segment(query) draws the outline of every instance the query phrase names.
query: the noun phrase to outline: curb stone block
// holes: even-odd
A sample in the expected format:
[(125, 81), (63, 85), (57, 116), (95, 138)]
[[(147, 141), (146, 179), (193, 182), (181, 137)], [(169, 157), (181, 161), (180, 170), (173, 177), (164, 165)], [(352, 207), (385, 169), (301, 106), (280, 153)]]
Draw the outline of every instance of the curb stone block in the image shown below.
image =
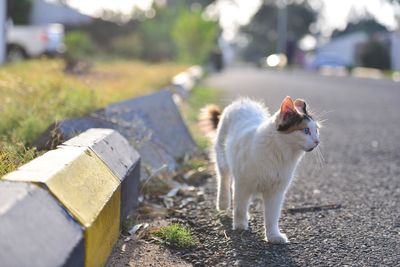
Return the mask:
[(162, 91), (149, 95), (125, 101), (105, 107), (105, 115), (107, 119), (111, 121), (118, 120), (128, 123), (128, 124), (135, 119), (135, 115), (141, 117), (146, 126), (151, 130), (149, 134), (156, 136), (168, 154), (173, 156), (177, 160), (181, 160), (188, 154), (196, 150), (196, 146), (185, 124), (177, 107), (173, 101), (171, 92), (163, 89)]
[(173, 94), (173, 98), (175, 103), (177, 103), (177, 101), (175, 101), (175, 96), (176, 94), (179, 98), (179, 102), (178, 100), (179, 105), (181, 104), (183, 99), (188, 99), (190, 95), (190, 92), (185, 89), (182, 85), (176, 85), (169, 87), (169, 89)]
[(172, 81), (173, 85), (178, 85), (182, 86), (185, 90), (189, 91), (194, 87), (195, 83), (195, 82), (191, 74), (187, 72), (183, 72), (173, 77)]
[(203, 78), (204, 72), (202, 67), (197, 65), (198, 66), (193, 66), (188, 69), (187, 71), (195, 80), (197, 83), (201, 78), (202, 76)]
[(88, 148), (74, 147), (62, 147), (44, 154), (3, 177), (4, 180), (37, 183), (46, 187), (61, 203), (84, 228), (85, 254), (85, 266), (102, 266), (106, 261), (109, 254), (119, 235), (120, 217), (120, 180), (113, 174), (99, 157)]
[(63, 143), (62, 146), (79, 147), (88, 147), (102, 160), (119, 179), (121, 182), (121, 223), (133, 209), (137, 207), (138, 202), (140, 175), (140, 156), (118, 132), (110, 129), (91, 129)]
[(57, 202), (47, 191), (34, 184), (14, 182), (0, 181), (0, 265), (9, 267), (32, 266), (47, 266), (51, 267), (56, 266), (68, 266), (72, 267), (83, 266), (84, 262), (84, 251), (83, 232), (81, 227)]
[(39, 149), (47, 146), (43, 146), (43, 144), (52, 144), (52, 148), (62, 143), (66, 138), (70, 138), (90, 128), (110, 128), (118, 131), (139, 153), (141, 157), (141, 180), (145, 180), (151, 175), (157, 172), (164, 174), (172, 174), (178, 166), (178, 163), (184, 159), (186, 155), (190, 155), (196, 150), (196, 146), (190, 134), (183, 121), (179, 111), (172, 98), (172, 93), (168, 91), (164, 90), (153, 94), (117, 103), (91, 114), (90, 117), (78, 118), (65, 120), (49, 127), (36, 143)]
[(41, 134), (35, 142), (36, 147), (40, 150), (49, 150), (54, 149), (60, 144), (66, 140), (70, 139), (80, 133), (92, 128), (105, 128), (116, 129), (119, 127), (111, 122), (110, 122), (94, 117), (87, 117), (67, 119), (60, 122), (55, 123), (48, 127), (45, 132)]

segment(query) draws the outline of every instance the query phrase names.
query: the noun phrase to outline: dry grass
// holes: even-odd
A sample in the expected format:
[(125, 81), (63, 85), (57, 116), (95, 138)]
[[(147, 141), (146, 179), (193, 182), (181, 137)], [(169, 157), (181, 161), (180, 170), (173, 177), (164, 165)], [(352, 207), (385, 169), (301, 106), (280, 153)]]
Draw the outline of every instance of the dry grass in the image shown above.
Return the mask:
[(33, 60), (21, 63), (8, 65), (0, 68), (0, 112), (1, 116), (0, 123), (0, 175), (11, 171), (36, 155), (35, 150), (30, 147), (39, 134), (45, 130), (50, 124), (68, 117), (81, 116), (110, 103), (146, 94), (159, 89), (168, 84), (172, 76), (185, 69), (187, 66), (167, 63), (153, 65), (140, 62), (127, 62), (119, 61), (96, 64), (90, 73), (78, 76), (65, 74), (63, 70), (64, 66), (61, 60)]

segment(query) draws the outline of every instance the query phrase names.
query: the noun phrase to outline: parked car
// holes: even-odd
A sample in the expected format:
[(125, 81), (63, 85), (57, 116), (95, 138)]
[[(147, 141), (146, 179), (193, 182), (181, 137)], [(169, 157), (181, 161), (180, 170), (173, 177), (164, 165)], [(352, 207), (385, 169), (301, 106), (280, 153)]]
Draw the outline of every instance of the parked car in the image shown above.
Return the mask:
[(60, 24), (50, 24), (37, 26), (35, 25), (21, 26), (13, 25), (10, 22), (7, 28), (7, 61), (18, 61), (27, 58), (32, 58), (44, 55), (55, 56), (63, 53), (65, 49), (65, 46), (63, 42), (64, 32), (64, 27)]

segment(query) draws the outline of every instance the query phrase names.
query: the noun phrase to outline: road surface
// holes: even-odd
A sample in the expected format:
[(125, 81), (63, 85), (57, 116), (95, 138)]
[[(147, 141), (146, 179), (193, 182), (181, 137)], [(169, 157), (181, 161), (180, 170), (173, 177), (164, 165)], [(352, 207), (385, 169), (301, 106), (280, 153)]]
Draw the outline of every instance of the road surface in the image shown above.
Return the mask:
[[(322, 151), (326, 163), (321, 164), (315, 152), (307, 154), (301, 164), (295, 180), (287, 195), (280, 229), (288, 235), (291, 243), (284, 248), (276, 249), (272, 246), (264, 247), (265, 253), (257, 252), (253, 261), (245, 256), (238, 264), (245, 266), (265, 266), (272, 265), (307, 266), (400, 266), (400, 84), (387, 80), (360, 79), (349, 77), (328, 77), (301, 71), (279, 71), (258, 69), (250, 67), (234, 67), (220, 74), (213, 75), (206, 80), (206, 84), (222, 90), (224, 105), (241, 95), (264, 101), (272, 113), (277, 110), (282, 99), (288, 94), (293, 98), (303, 98), (319, 118), (325, 121), (321, 133)], [(262, 217), (252, 223), (261, 223)], [(253, 254), (250, 247), (247, 254)], [(240, 253), (246, 253), (245, 249)]]

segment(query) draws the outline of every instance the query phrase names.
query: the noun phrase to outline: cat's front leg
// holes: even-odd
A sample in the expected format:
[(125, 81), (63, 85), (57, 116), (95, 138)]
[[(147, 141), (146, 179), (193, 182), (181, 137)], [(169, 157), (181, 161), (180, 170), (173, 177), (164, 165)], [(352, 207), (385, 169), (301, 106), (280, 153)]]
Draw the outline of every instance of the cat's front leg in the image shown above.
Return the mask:
[(266, 237), (267, 241), (271, 243), (277, 244), (281, 244), (288, 243), (288, 239), (285, 234), (281, 233), (279, 229), (279, 220), (281, 212), (282, 205), (284, 200), (285, 190), (274, 192), (266, 192), (263, 194), (264, 208), (264, 221)]
[(239, 186), (239, 185), (235, 183), (234, 188), (234, 194), (233, 201), (234, 199), (233, 212), (233, 229), (236, 230), (242, 229), (243, 230), (247, 230), (248, 228), (248, 222), (249, 218), (248, 213), (248, 208), (251, 195), (252, 194), (245, 189), (248, 189), (244, 186)]

